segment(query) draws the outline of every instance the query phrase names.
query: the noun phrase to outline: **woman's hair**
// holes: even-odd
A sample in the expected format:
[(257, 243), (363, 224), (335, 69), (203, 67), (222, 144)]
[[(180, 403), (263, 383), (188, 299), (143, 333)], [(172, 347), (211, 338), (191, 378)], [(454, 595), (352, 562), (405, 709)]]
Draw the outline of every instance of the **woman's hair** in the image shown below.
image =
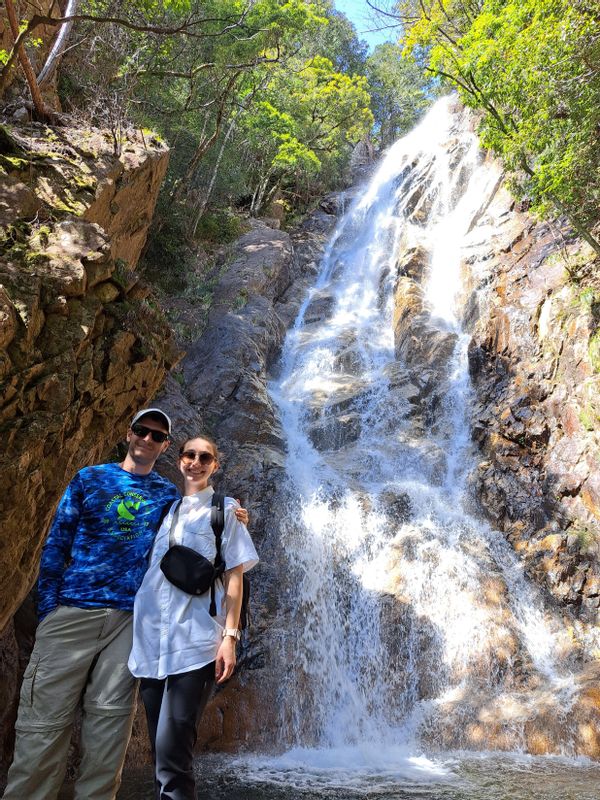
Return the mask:
[(219, 452), (218, 447), (215, 441), (211, 437), (202, 433), (189, 437), (183, 441), (179, 449), (180, 457), (185, 450), (188, 443), (194, 439), (201, 439), (207, 442), (211, 447), (213, 454), (219, 463), (221, 459), (221, 455)]

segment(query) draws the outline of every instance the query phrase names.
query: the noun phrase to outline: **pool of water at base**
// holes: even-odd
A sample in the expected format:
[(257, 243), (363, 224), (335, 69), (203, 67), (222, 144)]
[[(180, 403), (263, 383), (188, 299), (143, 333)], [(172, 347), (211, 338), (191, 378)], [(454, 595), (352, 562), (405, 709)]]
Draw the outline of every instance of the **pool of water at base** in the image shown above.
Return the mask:
[[(402, 755), (395, 765), (389, 755), (385, 762), (372, 767), (361, 761), (360, 754), (348, 763), (356, 767), (343, 766), (340, 759), (327, 757), (327, 751), (298, 750), (278, 757), (206, 755), (197, 760), (197, 800), (355, 800), (600, 800), (600, 764), (586, 759), (571, 759), (556, 757), (536, 757), (518, 754), (466, 753), (447, 753), (430, 757)], [(149, 800), (153, 797), (151, 775), (145, 771), (125, 774), (118, 800)]]

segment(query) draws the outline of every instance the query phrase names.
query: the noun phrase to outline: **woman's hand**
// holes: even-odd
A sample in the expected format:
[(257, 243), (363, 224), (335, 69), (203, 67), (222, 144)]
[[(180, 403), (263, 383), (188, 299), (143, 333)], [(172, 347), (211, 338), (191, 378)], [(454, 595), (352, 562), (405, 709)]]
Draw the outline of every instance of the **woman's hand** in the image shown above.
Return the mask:
[(226, 636), (223, 639), (217, 653), (215, 664), (215, 677), (217, 685), (223, 683), (229, 679), (233, 673), (236, 662), (236, 640), (231, 636)]
[[(234, 510), (235, 518), (244, 525), (247, 526), (249, 521), (249, 516), (248, 512), (245, 508), (239, 507)], [(237, 502), (240, 503), (239, 499)]]

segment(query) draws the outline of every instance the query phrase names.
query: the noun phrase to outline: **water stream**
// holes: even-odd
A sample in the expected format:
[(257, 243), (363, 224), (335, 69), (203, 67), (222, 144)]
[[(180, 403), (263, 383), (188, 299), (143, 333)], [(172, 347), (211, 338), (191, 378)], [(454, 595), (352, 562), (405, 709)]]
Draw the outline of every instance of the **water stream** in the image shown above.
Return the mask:
[[(480, 519), (468, 483), (474, 462), (467, 414), (471, 395), (467, 358), (468, 335), (460, 324), (466, 295), (462, 286), (466, 242), (500, 183), (498, 168), (483, 159), (473, 133), (458, 123), (451, 98), (439, 100), (419, 127), (393, 146), (370, 181), (340, 221), (328, 245), (316, 285), (307, 296), (283, 349), (280, 375), (269, 389), (279, 409), (288, 444), (287, 477), (280, 504), (288, 510), (280, 532), (287, 561), (287, 593), (282, 602), (290, 624), (281, 648), (281, 715), (278, 745), (287, 752), (273, 759), (244, 762), (248, 775), (285, 793), (285, 786), (335, 797), (505, 797), (492, 787), (498, 756), (449, 756), (449, 752), (502, 750), (525, 754), (535, 737), (547, 737), (549, 751), (568, 757), (576, 753), (569, 718), (575, 695), (573, 646), (559, 613), (547, 609), (502, 535)], [(524, 767), (565, 775), (561, 766), (534, 767), (530, 756), (521, 761), (503, 757), (513, 797), (538, 797), (534, 781), (518, 786)], [(546, 797), (568, 797), (562, 788)]]

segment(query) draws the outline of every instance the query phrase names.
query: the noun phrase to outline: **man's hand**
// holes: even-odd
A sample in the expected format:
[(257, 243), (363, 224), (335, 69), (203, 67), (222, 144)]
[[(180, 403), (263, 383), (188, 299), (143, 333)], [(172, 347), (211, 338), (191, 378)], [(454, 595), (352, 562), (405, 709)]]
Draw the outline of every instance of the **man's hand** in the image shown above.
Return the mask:
[[(244, 525), (247, 526), (249, 521), (249, 516), (248, 511), (244, 508), (240, 507), (235, 509), (234, 514), (235, 512), (236, 519)], [(237, 502), (240, 503), (239, 499)]]
[(228, 636), (223, 639), (218, 650), (215, 665), (215, 678), (217, 684), (221, 684), (230, 678), (234, 670), (236, 662), (236, 641), (232, 636)]

